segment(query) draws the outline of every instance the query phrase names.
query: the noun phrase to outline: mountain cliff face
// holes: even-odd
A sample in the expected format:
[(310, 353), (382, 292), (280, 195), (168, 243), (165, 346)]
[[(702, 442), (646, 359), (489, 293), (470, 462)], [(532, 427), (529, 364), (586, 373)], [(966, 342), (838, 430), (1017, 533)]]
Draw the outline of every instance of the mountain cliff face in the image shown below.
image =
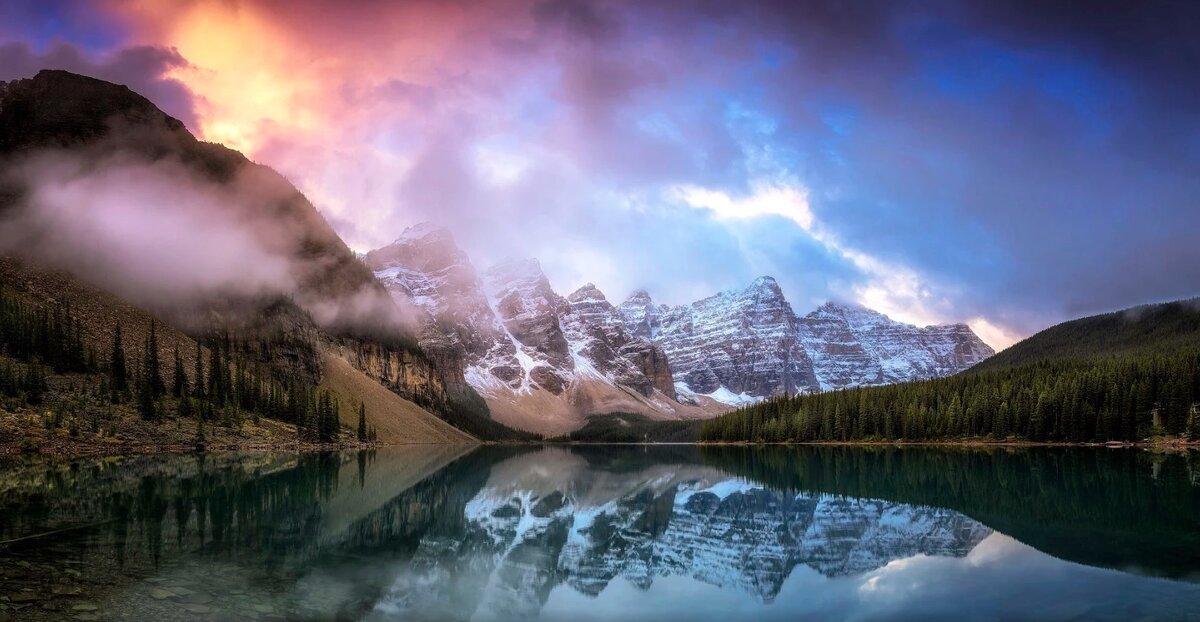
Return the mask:
[(786, 392), (812, 391), (818, 387), (811, 360), (800, 341), (796, 316), (774, 279), (762, 276), (745, 289), (720, 293), (691, 304), (672, 308), (662, 315), (655, 339), (664, 349), (679, 380), (695, 393), (710, 394), (723, 388), (735, 394), (762, 396)]
[(629, 334), (618, 311), (595, 286), (589, 283), (567, 297), (562, 317), (570, 341), (581, 356), (602, 374), (613, 376), (619, 384), (629, 387), (646, 397), (651, 397), (656, 389), (671, 398), (675, 398), (674, 380), (664, 351), (649, 341)]
[(993, 350), (980, 339), (964, 324), (918, 327), (894, 321), (884, 315), (860, 306), (827, 303), (799, 320), (801, 338), (811, 354), (823, 389), (892, 383), (950, 375), (966, 369), (994, 354)]
[(480, 280), (469, 260), (456, 245), (447, 231), (426, 227), (409, 229), (393, 245), (367, 253), (364, 260), (396, 300), (417, 319), (419, 344), (445, 369), (448, 383), (464, 383), (468, 367), (486, 360), (495, 377), (510, 384), (518, 381), (521, 368), (516, 356), (516, 347), (494, 313), (482, 289)]
[(644, 290), (637, 290), (624, 302), (618, 306), (618, 310), (621, 315), (627, 329), (633, 336), (645, 339), (656, 339), (662, 324), (662, 318), (669, 310), (668, 306), (655, 304), (651, 298), (650, 294)]
[(669, 307), (658, 305), (642, 290), (617, 307), (629, 332), (648, 335), (664, 349), (682, 394), (705, 394), (734, 405), (773, 395), (902, 382), (957, 374), (995, 353), (964, 324), (920, 327), (897, 322), (882, 314), (857, 305), (827, 303), (801, 318), (795, 314), (773, 278), (762, 276), (745, 289), (728, 291), (685, 306)]
[(665, 352), (650, 341), (629, 335), (620, 312), (592, 285), (564, 297), (554, 291), (536, 259), (505, 261), (479, 274), (445, 229), (419, 224), (408, 229), (393, 244), (366, 254), (365, 261), (399, 304), (416, 315), (422, 348), (444, 362), (443, 367), (462, 370), (458, 377), (485, 398), (497, 419), (518, 427), (556, 434), (580, 427), (586, 414), (624, 410), (665, 418), (704, 415), (694, 407), (675, 402), (674, 382)]
[(510, 336), (528, 359), (527, 380), (555, 395), (561, 394), (571, 381), (574, 364), (571, 349), (563, 332), (559, 315), (566, 303), (554, 292), (536, 260), (528, 259), (502, 263), (491, 268), (486, 275), (486, 285), (497, 315)]

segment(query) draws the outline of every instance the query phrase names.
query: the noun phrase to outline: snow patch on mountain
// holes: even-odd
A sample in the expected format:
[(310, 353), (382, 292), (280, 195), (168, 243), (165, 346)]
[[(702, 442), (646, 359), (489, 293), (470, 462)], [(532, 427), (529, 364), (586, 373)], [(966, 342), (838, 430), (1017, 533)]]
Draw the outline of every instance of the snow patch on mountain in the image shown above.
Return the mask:
[(802, 340), (811, 354), (822, 390), (884, 384), (940, 377), (958, 373), (995, 353), (964, 324), (918, 327), (892, 320), (883, 314), (855, 304), (840, 304), (829, 302), (799, 320)]
[(694, 400), (698, 397), (706, 397), (722, 404), (734, 407), (749, 405), (762, 401), (764, 397), (756, 397), (744, 392), (737, 395), (723, 386), (709, 393), (699, 393), (692, 391), (685, 382), (675, 382), (675, 389), (681, 400)]

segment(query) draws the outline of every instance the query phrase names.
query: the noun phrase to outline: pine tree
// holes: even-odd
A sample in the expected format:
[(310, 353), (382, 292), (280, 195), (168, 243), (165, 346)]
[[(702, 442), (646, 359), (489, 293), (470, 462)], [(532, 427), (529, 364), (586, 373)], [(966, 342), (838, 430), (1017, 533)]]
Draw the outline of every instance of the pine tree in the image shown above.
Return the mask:
[(34, 358), (27, 370), (24, 384), (25, 398), (28, 403), (33, 405), (37, 405), (42, 403), (48, 388), (44, 369), (39, 359)]
[(367, 427), (365, 411), (365, 402), (360, 402), (360, 406), (358, 420), (357, 437), (359, 442), (366, 442), (368, 439)]
[(197, 449), (203, 449), (206, 444), (206, 435), (205, 430), (204, 417), (197, 417), (195, 439), (195, 445)]
[(962, 421), (963, 414), (961, 400), (956, 392), (947, 408), (946, 415), (947, 433), (951, 436), (956, 436), (961, 434), (963, 426)]
[(149, 333), (147, 338), (145, 355), (143, 365), (143, 372), (145, 376), (146, 387), (152, 399), (156, 400), (167, 392), (162, 376), (158, 353), (158, 345), (156, 323), (152, 318)]
[(201, 346), (198, 340), (196, 346), (193, 377), (193, 394), (198, 399), (203, 399), (205, 395), (205, 388), (203, 370), (203, 359)]
[(323, 443), (331, 443), (337, 441), (339, 425), (338, 416), (338, 406), (328, 391), (322, 391), (318, 397), (317, 418), (316, 424), (317, 430), (317, 441)]
[(848, 425), (847, 418), (840, 404), (834, 407), (834, 414), (833, 433), (835, 440), (843, 441), (848, 439)]
[(177, 345), (174, 350), (174, 359), (173, 386), (172, 393), (177, 397), (183, 399), (188, 393), (188, 380), (184, 371), (184, 365)]
[(136, 388), (136, 393), (138, 402), (138, 412), (142, 418), (149, 421), (153, 421), (158, 419), (159, 415), (148, 372), (143, 368), (138, 375), (138, 380)]
[(109, 371), (111, 378), (111, 387), (115, 396), (124, 395), (129, 388), (125, 354), (123, 347), (122, 326), (119, 321), (115, 326), (114, 337), (110, 357), (110, 364)]
[(1200, 441), (1200, 405), (1192, 405), (1190, 409), (1187, 421), (1187, 435), (1190, 441)]

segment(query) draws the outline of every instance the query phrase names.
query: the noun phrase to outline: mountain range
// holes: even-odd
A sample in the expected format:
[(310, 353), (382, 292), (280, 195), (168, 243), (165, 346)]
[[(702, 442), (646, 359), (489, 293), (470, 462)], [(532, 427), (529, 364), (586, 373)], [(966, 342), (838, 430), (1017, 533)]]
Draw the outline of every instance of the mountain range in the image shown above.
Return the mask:
[(796, 314), (773, 277), (760, 277), (742, 289), (728, 290), (689, 304), (671, 306), (656, 303), (648, 292), (640, 289), (616, 306), (594, 285), (588, 284), (565, 296), (555, 292), (536, 259), (508, 260), (479, 272), (448, 230), (424, 223), (406, 229), (395, 242), (366, 254), (363, 261), (417, 322), (420, 346), (485, 398), (494, 418), (511, 426), (547, 433), (565, 432), (581, 427), (587, 415), (606, 412), (635, 412), (656, 419), (696, 419), (772, 396), (934, 378), (958, 373), (994, 354), (965, 324), (919, 327), (901, 323), (862, 306), (829, 302), (803, 316)]

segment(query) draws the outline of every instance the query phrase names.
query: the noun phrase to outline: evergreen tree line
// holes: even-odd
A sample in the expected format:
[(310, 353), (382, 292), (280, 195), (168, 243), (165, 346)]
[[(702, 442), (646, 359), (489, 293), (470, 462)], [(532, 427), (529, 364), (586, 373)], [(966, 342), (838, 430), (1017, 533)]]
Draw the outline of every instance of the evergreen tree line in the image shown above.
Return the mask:
[(743, 408), (704, 423), (700, 440), (716, 442), (785, 442), (895, 440), (923, 441), (971, 438), (1011, 439), (1058, 442), (1133, 441), (1154, 434), (1184, 434), (1200, 440), (1200, 348), (1192, 347), (1169, 352), (1125, 354), (1083, 362), (1050, 361), (1018, 367), (887, 386), (859, 388), (776, 398)]
[[(297, 382), (283, 383), (275, 379), (263, 365), (250, 361), (232, 346), (234, 342), (228, 338), (211, 339), (207, 359), (199, 341), (195, 345), (193, 375), (189, 378), (181, 354), (176, 347), (173, 354), (172, 384), (169, 390), (162, 376), (156, 323), (152, 321), (143, 349), (144, 354), (134, 378), (130, 380), (120, 324), (116, 327), (110, 356), (109, 375), (114, 403), (118, 402), (131, 391), (136, 396), (139, 413), (147, 420), (160, 420), (168, 412), (163, 398), (174, 398), (179, 416), (197, 418), (197, 443), (205, 442), (204, 423), (213, 422), (232, 427), (240, 427), (247, 414), (254, 418), (265, 417), (297, 426), (298, 441), (315, 443), (337, 442), (340, 432), (339, 405), (331, 393)], [(365, 408), (360, 411), (360, 436), (374, 440), (374, 430), (365, 431)]]
[(36, 360), (60, 373), (89, 371), (95, 369), (95, 354), (84, 346), (81, 324), (72, 312), (69, 305), (61, 304), (40, 308), (24, 302), (5, 292), (0, 292), (0, 347), (5, 355), (20, 361)]
[[(157, 322), (152, 321), (139, 357), (130, 357), (126, 351), (126, 338), (120, 321), (115, 325), (111, 345), (103, 363), (98, 363), (95, 351), (84, 346), (81, 323), (67, 305), (35, 306), (4, 292), (0, 292), (0, 373), (0, 395), (31, 405), (42, 405), (48, 390), (47, 376), (51, 373), (100, 373), (100, 385), (91, 389), (111, 404), (132, 402), (140, 416), (149, 421), (160, 421), (172, 413), (197, 420), (197, 439), (203, 443), (205, 422), (240, 428), (246, 417), (264, 417), (296, 425), (300, 441), (334, 443), (340, 434), (339, 407), (332, 395), (300, 380), (282, 381), (274, 377), (267, 365), (248, 359), (248, 349), (227, 334), (208, 339), (207, 353), (198, 340), (190, 374), (177, 347), (173, 354), (168, 386), (160, 353)], [(358, 440), (371, 442), (377, 438), (376, 430), (366, 425), (364, 406), (359, 406)]]

